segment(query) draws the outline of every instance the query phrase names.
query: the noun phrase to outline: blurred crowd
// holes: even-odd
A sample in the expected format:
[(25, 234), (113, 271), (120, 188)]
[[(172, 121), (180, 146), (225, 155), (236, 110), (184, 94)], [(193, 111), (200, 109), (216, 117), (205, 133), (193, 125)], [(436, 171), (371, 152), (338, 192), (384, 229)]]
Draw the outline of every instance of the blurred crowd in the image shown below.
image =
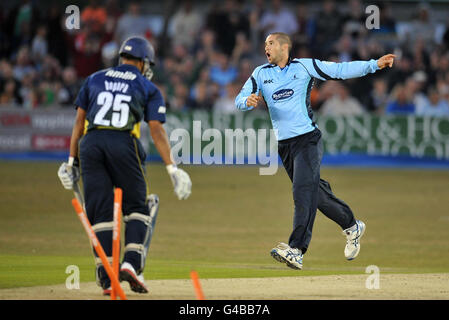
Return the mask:
[(341, 1), (327, 0), (320, 2), (292, 2), (277, 0), (172, 1), (164, 7), (167, 11), (156, 20), (155, 14), (145, 11), (146, 6), (144, 1), (90, 0), (80, 11), (80, 29), (67, 29), (65, 8), (57, 1), (47, 8), (40, 8), (37, 1), (23, 0), (7, 9), (0, 4), (0, 106), (15, 105), (20, 108), (30, 109), (56, 105), (71, 107), (81, 84), (90, 73), (118, 64), (117, 53), (121, 42), (131, 35), (141, 35), (148, 39), (156, 49), (157, 57), (153, 81), (162, 91), (169, 109), (182, 111), (199, 109), (216, 110), (227, 113), (236, 112), (234, 98), (255, 67), (266, 62), (264, 51), (264, 40), (268, 33), (278, 31), (288, 33), (293, 41), (292, 57), (317, 59), (339, 62), (377, 58), (390, 51), (398, 56), (393, 68), (368, 75), (362, 80), (316, 82), (311, 94), (312, 108), (322, 115), (356, 115), (368, 112), (379, 114), (412, 114), (449, 117), (449, 20), (437, 23), (432, 18), (433, 7), (426, 3), (414, 3), (409, 18), (398, 22), (394, 10), (401, 10), (386, 1), (375, 3), (380, 10), (379, 28), (367, 29), (365, 8), (368, 4), (358, 0)]

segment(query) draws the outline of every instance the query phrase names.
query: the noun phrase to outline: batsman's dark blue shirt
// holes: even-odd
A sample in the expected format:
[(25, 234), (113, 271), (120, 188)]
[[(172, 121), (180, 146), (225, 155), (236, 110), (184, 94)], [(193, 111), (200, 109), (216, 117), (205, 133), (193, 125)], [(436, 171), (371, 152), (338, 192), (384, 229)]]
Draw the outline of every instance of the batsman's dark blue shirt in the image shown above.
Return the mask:
[(125, 131), (129, 131), (137, 137), (140, 137), (140, 123), (142, 119), (147, 122), (151, 120), (157, 120), (163, 123), (165, 122), (166, 109), (164, 100), (159, 90), (153, 83), (143, 76), (135, 66), (127, 64), (123, 64), (118, 66), (107, 69), (101, 70), (91, 75), (86, 79), (79, 92), (74, 105), (83, 109), (86, 111), (86, 131), (97, 129), (109, 129)]

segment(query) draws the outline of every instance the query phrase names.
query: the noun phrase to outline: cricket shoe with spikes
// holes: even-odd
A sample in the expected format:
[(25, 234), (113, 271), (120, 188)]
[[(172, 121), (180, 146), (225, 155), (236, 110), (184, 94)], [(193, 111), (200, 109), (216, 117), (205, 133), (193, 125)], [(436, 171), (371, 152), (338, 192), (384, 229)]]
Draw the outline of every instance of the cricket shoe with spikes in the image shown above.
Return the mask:
[(121, 266), (119, 276), (120, 277), (120, 281), (127, 281), (130, 285), (130, 289), (135, 292), (140, 293), (148, 293), (148, 289), (146, 288), (145, 281), (143, 275), (144, 274), (137, 275), (137, 274), (134, 268), (130, 263), (126, 262), (124, 262)]
[(342, 231), (343, 235), (346, 235), (347, 241), (344, 252), (345, 256), (347, 260), (352, 260), (356, 258), (360, 251), (360, 239), (364, 233), (366, 228), (365, 223), (359, 220), (356, 220), (356, 223), (351, 227)]
[(103, 295), (106, 296), (110, 296), (112, 291), (111, 287), (107, 287), (109, 288), (103, 289)]
[(103, 266), (102, 265), (98, 265), (95, 270), (95, 273), (96, 283), (99, 287), (103, 289), (103, 295), (108, 297), (111, 293), (111, 286), (109, 278), (105, 278), (106, 272)]
[(302, 269), (302, 265), (303, 255), (301, 250), (296, 248), (292, 248), (287, 244), (280, 242), (276, 247), (272, 249), (270, 253), (273, 258), (277, 261), (285, 264), (289, 267), (293, 269), (300, 270)]

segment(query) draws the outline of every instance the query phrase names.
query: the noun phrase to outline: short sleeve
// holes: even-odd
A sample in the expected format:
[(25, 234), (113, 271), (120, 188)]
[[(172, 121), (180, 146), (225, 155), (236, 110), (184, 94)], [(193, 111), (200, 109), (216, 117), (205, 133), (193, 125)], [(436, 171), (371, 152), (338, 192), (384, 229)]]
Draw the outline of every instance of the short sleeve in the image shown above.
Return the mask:
[(75, 107), (77, 108), (79, 107), (87, 111), (88, 107), (88, 84), (89, 78), (87, 78), (84, 82), (79, 91), (75, 101)]
[(165, 123), (166, 119), (166, 108), (164, 100), (161, 93), (160, 92), (155, 86), (152, 94), (150, 94), (148, 103), (146, 107), (144, 120), (147, 122), (151, 120), (157, 120), (161, 122), (161, 123)]

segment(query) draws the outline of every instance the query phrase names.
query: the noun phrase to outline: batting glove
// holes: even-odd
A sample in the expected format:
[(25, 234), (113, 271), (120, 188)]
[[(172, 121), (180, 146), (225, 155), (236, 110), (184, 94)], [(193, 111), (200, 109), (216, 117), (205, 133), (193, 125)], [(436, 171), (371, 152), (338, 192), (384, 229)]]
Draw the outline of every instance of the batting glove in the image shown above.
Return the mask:
[(188, 174), (183, 170), (178, 168), (174, 165), (171, 164), (166, 167), (174, 187), (174, 191), (177, 196), (179, 200), (185, 200), (190, 196), (191, 192), (192, 183), (190, 178)]
[(58, 176), (62, 184), (65, 189), (69, 190), (73, 189), (73, 185), (78, 181), (80, 177), (80, 173), (78, 163), (79, 162), (75, 161), (71, 156), (68, 163), (64, 162), (61, 165), (58, 170)]

